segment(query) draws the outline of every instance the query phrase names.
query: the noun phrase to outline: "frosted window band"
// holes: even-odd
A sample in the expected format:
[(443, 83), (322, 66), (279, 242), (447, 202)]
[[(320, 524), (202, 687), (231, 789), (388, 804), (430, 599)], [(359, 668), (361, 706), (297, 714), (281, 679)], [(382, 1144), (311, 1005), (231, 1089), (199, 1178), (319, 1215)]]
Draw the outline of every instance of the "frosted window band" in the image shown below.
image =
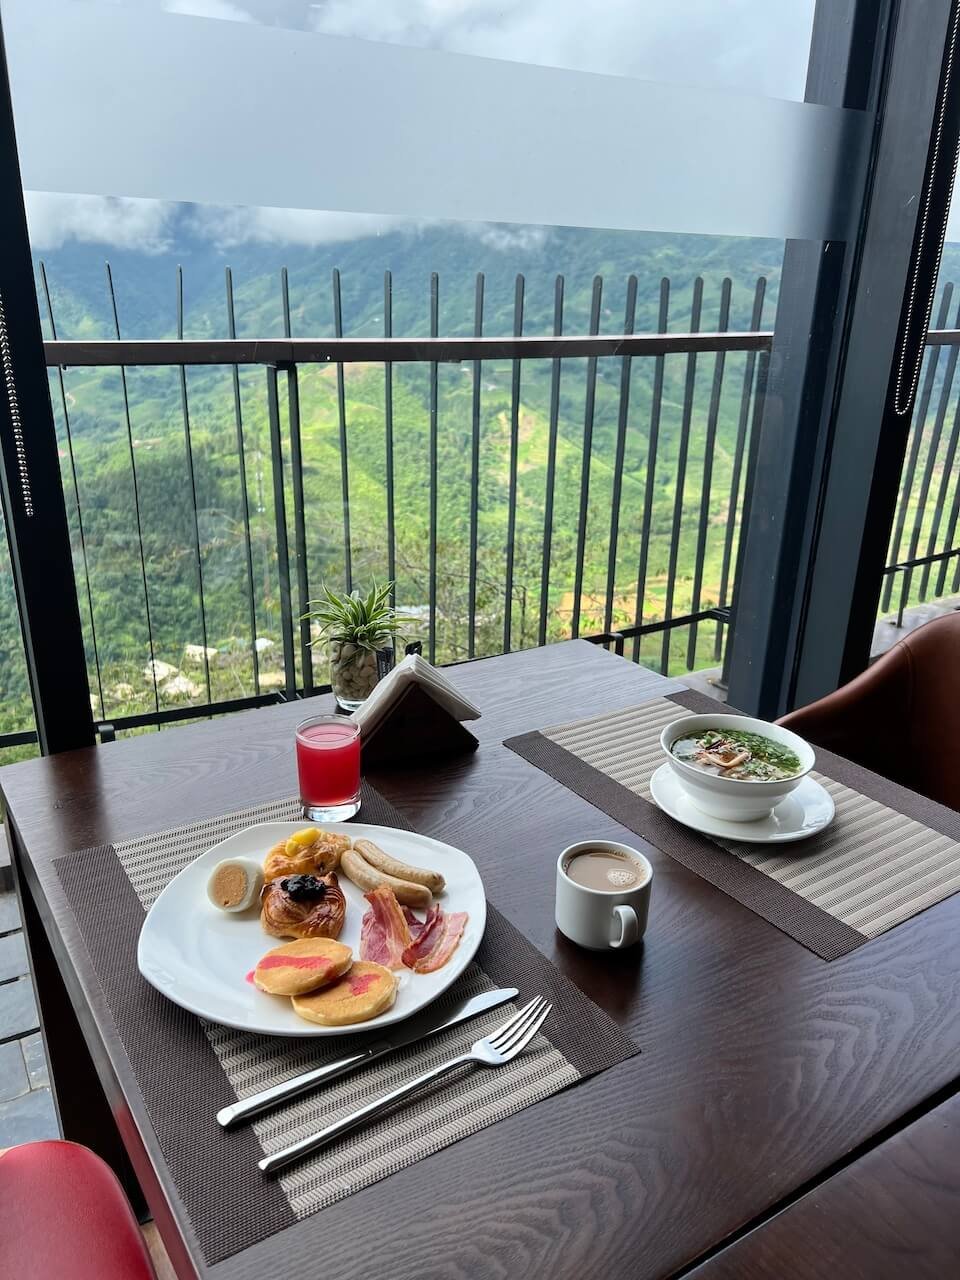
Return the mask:
[(866, 135), (866, 116), (855, 111), (314, 34), (105, 5), (46, 0), (2, 0), (24, 184), (28, 189), (212, 203), (384, 213), (413, 217), (825, 240), (845, 238), (847, 221), (842, 194)]

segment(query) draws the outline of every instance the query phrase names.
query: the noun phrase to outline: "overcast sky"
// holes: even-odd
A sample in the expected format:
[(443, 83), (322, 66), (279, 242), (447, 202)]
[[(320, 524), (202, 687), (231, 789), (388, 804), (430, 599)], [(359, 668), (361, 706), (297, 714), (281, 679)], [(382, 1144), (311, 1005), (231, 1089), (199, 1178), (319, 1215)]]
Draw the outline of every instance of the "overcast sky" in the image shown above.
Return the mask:
[[(689, 83), (699, 87), (802, 100), (815, 0), (311, 0), (106, 0), (127, 10), (159, 10), (236, 22), (254, 23), (611, 75)], [(155, 201), (36, 193), (29, 196), (32, 237), (37, 248), (52, 248), (72, 237), (157, 250), (166, 246), (180, 220), (176, 207)], [(189, 228), (226, 246), (247, 241), (311, 243), (375, 234), (403, 223), (380, 215), (241, 208), (190, 210)], [(37, 0), (0, 0), (2, 9)], [(80, 0), (57, 0), (63, 4), (84, 3)]]

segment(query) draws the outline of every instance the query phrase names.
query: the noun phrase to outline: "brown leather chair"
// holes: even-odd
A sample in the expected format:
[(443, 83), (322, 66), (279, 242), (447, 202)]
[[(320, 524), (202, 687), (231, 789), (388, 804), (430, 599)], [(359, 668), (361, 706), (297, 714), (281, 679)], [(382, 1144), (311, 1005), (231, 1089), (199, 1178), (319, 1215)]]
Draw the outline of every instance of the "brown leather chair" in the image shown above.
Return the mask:
[(933, 620), (909, 634), (859, 676), (833, 693), (782, 718), (779, 722), (819, 746), (838, 753), (960, 812), (960, 612)]

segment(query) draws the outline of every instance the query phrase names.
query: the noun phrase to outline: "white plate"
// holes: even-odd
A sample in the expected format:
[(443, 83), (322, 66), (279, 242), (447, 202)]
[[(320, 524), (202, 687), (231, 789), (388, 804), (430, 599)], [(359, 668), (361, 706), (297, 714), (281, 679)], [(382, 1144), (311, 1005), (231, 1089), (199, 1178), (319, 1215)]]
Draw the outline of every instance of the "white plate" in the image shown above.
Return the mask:
[[(325, 1027), (309, 1023), (295, 1015), (289, 999), (264, 994), (245, 978), (264, 954), (283, 941), (263, 932), (257, 909), (231, 915), (213, 907), (206, 897), (206, 883), (213, 866), (227, 856), (252, 856), (261, 861), (273, 844), (304, 828), (303, 820), (265, 823), (247, 828), (208, 850), (179, 873), (156, 899), (143, 924), (138, 945), (138, 967), (145, 978), (163, 994), (184, 1008), (211, 1021), (242, 1030), (281, 1036), (336, 1036), (369, 1031), (401, 1021), (427, 1005), (453, 983), (471, 961), (485, 930), (486, 904), (481, 878), (473, 861), (462, 851), (433, 839), (403, 830), (359, 823), (324, 825), (327, 830), (373, 840), (397, 859), (441, 872), (447, 884), (438, 900), (445, 911), (465, 911), (470, 915), (460, 942), (447, 964), (431, 974), (417, 974), (405, 969), (398, 971), (399, 986), (394, 1006), (376, 1018), (349, 1026)], [(347, 902), (345, 924), (339, 940), (359, 952), (362, 916), (367, 908), (361, 890), (341, 874), (339, 881)]]
[(826, 827), (834, 818), (835, 808), (832, 798), (823, 786), (808, 776), (803, 778), (794, 791), (784, 798), (767, 818), (746, 822), (731, 822), (708, 815), (696, 807), (669, 764), (665, 763), (656, 770), (650, 780), (650, 791), (655, 802), (662, 810), (679, 822), (704, 834), (725, 840), (753, 843), (783, 843), (806, 839)]

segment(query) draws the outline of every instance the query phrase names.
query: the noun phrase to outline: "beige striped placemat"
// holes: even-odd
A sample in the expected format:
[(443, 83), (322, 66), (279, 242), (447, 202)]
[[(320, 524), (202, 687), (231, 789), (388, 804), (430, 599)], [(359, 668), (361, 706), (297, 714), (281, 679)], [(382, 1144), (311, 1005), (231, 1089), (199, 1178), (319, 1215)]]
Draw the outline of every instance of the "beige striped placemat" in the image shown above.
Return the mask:
[[(489, 904), (486, 930), (474, 963), (436, 1004), (438, 1011), (469, 995), (500, 986), (518, 987), (521, 1001), (542, 993), (554, 1003), (554, 1015), (527, 1051), (507, 1067), (463, 1074), (287, 1171), (280, 1179), (265, 1179), (255, 1165), (261, 1155), (284, 1147), (436, 1064), (499, 1026), (516, 1006), (508, 1004), (292, 1102), (229, 1134), (216, 1125), (216, 1112), (226, 1104), (357, 1049), (356, 1037), (289, 1039), (258, 1036), (202, 1021), (161, 997), (137, 973), (136, 945), (145, 912), (169, 880), (195, 857), (230, 834), (259, 822), (300, 818), (299, 802), (289, 799), (58, 859), (57, 869), (139, 1083), (165, 1156), (208, 1263), (219, 1261), (364, 1187), (638, 1052), (636, 1044)], [(379, 794), (365, 784), (361, 817), (379, 825), (408, 827), (400, 814)]]
[[(960, 845), (957, 815), (829, 753), (817, 752), (821, 769), (810, 774), (833, 796), (836, 820), (821, 833), (797, 844), (771, 846), (707, 839), (668, 819), (651, 803), (650, 776), (664, 762), (659, 741), (663, 727), (682, 716), (718, 709), (713, 701), (688, 692), (650, 699), (639, 706), (602, 714), (508, 741), (509, 746), (667, 853), (674, 856), (829, 960), (875, 937), (960, 889)], [(739, 864), (717, 857), (711, 846), (733, 856)], [(759, 886), (756, 875), (769, 881)]]

